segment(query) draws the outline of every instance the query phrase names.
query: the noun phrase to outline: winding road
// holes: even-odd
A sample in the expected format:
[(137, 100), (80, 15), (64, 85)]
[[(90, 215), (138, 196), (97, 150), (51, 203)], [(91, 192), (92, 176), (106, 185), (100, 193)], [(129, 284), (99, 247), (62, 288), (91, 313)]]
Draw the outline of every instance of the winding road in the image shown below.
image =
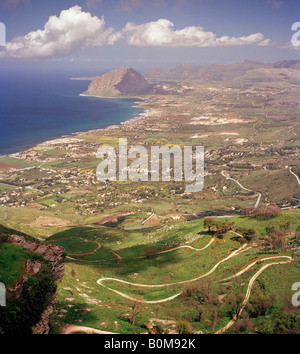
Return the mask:
[[(226, 257), (218, 262), (210, 271), (198, 277), (189, 280), (164, 284), (159, 284), (153, 285), (136, 283), (130, 282), (115, 278), (101, 278), (97, 280), (97, 284), (123, 297), (133, 301), (137, 301), (149, 304), (156, 304), (170, 301), (181, 295), (182, 291), (170, 297), (163, 299), (150, 301), (138, 299), (111, 288), (103, 284), (104, 281), (114, 281), (133, 286), (151, 288), (158, 288), (184, 284), (193, 282), (201, 279), (213, 273), (218, 267), (222, 263), (239, 254), (252, 248), (246, 242), (243, 246), (232, 252)], [(236, 278), (246, 272), (256, 264), (263, 261), (269, 261), (273, 259), (279, 259), (283, 258), (288, 259), (285, 261), (268, 263), (259, 269), (251, 278), (248, 285), (245, 297), (238, 312), (229, 323), (214, 334), (219, 334), (223, 333), (231, 327), (236, 322), (246, 305), (250, 297), (251, 291), (254, 283), (257, 278), (264, 270), (273, 265), (284, 264), (292, 262), (294, 260), (289, 256), (275, 255), (258, 259), (252, 262), (242, 270), (231, 276), (220, 280), (222, 282)], [(170, 252), (180, 248), (185, 248), (188, 246), (180, 246), (175, 248), (160, 252), (161, 253)], [(190, 245), (189, 248), (200, 251), (208, 247), (214, 240), (213, 238), (203, 249), (196, 249)]]
[(258, 194), (258, 196), (257, 200), (255, 204), (255, 208), (257, 208), (260, 203), (260, 202), (262, 195), (260, 192), (254, 191), (244, 187), (239, 181), (230, 177), (226, 172), (226, 171), (222, 170), (224, 171), (221, 171), (221, 173), (227, 180), (231, 180), (238, 184), (241, 189), (242, 187), (242, 189), (250, 192), (254, 192)]
[[(218, 268), (221, 263), (225, 262), (231, 258), (253, 248), (246, 243), (244, 245), (230, 253), (229, 255), (218, 262), (206, 273), (198, 277), (188, 280), (177, 282), (162, 284), (153, 284), (155, 285), (147, 284), (135, 283), (115, 278), (101, 278), (97, 280), (97, 284), (125, 298), (133, 301), (137, 301), (148, 304), (156, 304), (170, 301), (181, 295), (182, 291), (174, 295), (164, 299), (149, 301), (130, 296), (119, 291), (111, 288), (102, 283), (106, 281), (115, 281), (124, 284), (138, 287), (151, 288), (161, 288), (190, 283), (201, 279), (213, 273)], [(227, 281), (236, 278), (246, 272), (256, 264), (263, 261), (269, 261), (273, 259), (280, 259), (284, 258), (288, 260), (284, 261), (269, 263), (261, 267), (251, 278), (248, 285), (245, 297), (238, 312), (227, 325), (215, 332), (215, 334), (221, 334), (227, 331), (238, 319), (245, 307), (249, 299), (253, 285), (258, 276), (265, 270), (272, 265), (285, 264), (293, 261), (291, 256), (274, 255), (267, 257), (258, 259), (252, 262), (246, 267), (232, 276), (219, 280), (221, 282)], [(86, 333), (109, 334), (118, 334), (111, 332), (107, 332), (88, 327), (73, 325), (68, 325), (62, 329), (63, 334), (68, 334), (81, 331)], [(211, 245), (214, 242), (215, 238), (214, 236), (207, 245), (201, 249), (197, 249), (191, 246), (181, 246), (164, 251), (158, 253), (167, 253), (182, 248), (189, 248), (198, 251), (202, 251)]]
[[(153, 288), (161, 288), (190, 283), (201, 279), (213, 273), (217, 269), (220, 264), (241, 253), (251, 248), (253, 248), (246, 243), (238, 249), (229, 254), (228, 256), (221, 260), (217, 263), (215, 265), (211, 270), (204, 274), (198, 277), (188, 280), (177, 282), (151, 285), (147, 284), (135, 283), (126, 281), (116, 278), (101, 278), (97, 280), (97, 283), (107, 289), (114, 292), (123, 297), (132, 300), (150, 304), (167, 302), (179, 296), (183, 292), (180, 292), (170, 297), (164, 299), (151, 301), (144, 300), (135, 298), (121, 292), (117, 290), (110, 288), (102, 283), (105, 281), (115, 281), (124, 284), (138, 287)], [(168, 251), (171, 252), (173, 249)]]
[(300, 185), (300, 180), (298, 176), (291, 170), (291, 167), (289, 167), (289, 172), (293, 175), (294, 175), (299, 185)]
[(221, 334), (225, 332), (227, 330), (235, 323), (245, 307), (250, 297), (251, 292), (254, 282), (257, 278), (264, 270), (273, 265), (284, 264), (292, 262), (292, 257), (286, 256), (279, 256), (276, 258), (287, 258), (290, 260), (283, 262), (275, 262), (264, 265), (263, 267), (258, 270), (250, 280), (248, 286), (246, 293), (246, 295), (239, 310), (239, 311), (228, 324), (221, 329), (214, 333), (217, 334)]

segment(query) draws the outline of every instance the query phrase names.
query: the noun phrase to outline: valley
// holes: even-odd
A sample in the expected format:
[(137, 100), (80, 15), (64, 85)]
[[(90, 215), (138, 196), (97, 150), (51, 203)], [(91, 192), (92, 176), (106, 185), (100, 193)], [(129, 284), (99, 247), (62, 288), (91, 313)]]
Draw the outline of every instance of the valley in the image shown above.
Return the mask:
[[(135, 93), (136, 105), (144, 109), (144, 113), (125, 123), (45, 142), (25, 151), (0, 157), (0, 223), (4, 226), (29, 235), (45, 243), (63, 247), (66, 253), (65, 276), (58, 285), (57, 301), (51, 324), (53, 332), (70, 332), (70, 326), (75, 326), (75, 331), (98, 331), (118, 333), (269, 333), (300, 331), (299, 309), (291, 307), (292, 284), (299, 281), (300, 170), (299, 155), (300, 114), (298, 68), (284, 63), (262, 68), (248, 63), (225, 70), (221, 80), (215, 74), (192, 80), (190, 75), (173, 76), (174, 82), (164, 84), (164, 80), (171, 80), (172, 76), (148, 70), (168, 92)], [(100, 161), (96, 157), (97, 149), (103, 145), (118, 148), (119, 138), (126, 138), (129, 145), (142, 145), (149, 151), (153, 145), (205, 147), (204, 190), (194, 193), (186, 193), (184, 182), (148, 182), (99, 182), (96, 177), (96, 168)], [(133, 96), (129, 94), (113, 91), (117, 96), (125, 99)], [(277, 212), (268, 215), (270, 205)]]

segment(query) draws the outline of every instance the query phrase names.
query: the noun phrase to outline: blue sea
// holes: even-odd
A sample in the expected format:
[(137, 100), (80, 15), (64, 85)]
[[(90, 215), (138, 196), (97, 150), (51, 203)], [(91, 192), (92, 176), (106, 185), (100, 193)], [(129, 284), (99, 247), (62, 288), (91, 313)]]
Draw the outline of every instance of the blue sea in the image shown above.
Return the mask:
[(90, 81), (69, 80), (73, 77), (82, 77), (98, 75), (102, 75), (106, 70), (89, 71), (88, 68), (82, 69), (50, 68), (46, 66), (43, 67), (9, 65), (0, 68), (0, 156), (21, 151), (45, 141), (95, 129), (103, 128), (126, 121), (140, 114), (143, 110), (132, 106), (139, 100), (135, 99), (107, 99), (78, 96), (82, 92), (86, 91)]

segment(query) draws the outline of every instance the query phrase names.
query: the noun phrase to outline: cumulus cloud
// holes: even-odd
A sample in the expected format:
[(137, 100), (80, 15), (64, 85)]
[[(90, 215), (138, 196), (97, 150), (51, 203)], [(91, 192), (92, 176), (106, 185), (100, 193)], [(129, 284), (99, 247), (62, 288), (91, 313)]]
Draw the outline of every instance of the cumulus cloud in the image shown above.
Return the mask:
[(258, 46), (265, 47), (270, 45), (271, 44), (271, 40), (270, 39), (266, 39), (264, 40), (259, 43), (258, 42)]
[(50, 16), (47, 22), (42, 30), (38, 30), (31, 32), (24, 36), (15, 37), (12, 41), (7, 43), (6, 47), (0, 52), (0, 57), (25, 58), (48, 58), (59, 55), (64, 56), (68, 55), (80, 49), (93, 46), (110, 45), (114, 44), (120, 37), (121, 33), (114, 33), (113, 28), (106, 28), (104, 18), (99, 18), (87, 12), (83, 12), (80, 7), (76, 5), (60, 13), (59, 17), (55, 16)]
[[(124, 38), (129, 45), (143, 47), (159, 46), (174, 47), (186, 47), (190, 46), (203, 47), (232, 46), (238, 46), (256, 44), (262, 47), (270, 45), (270, 39), (265, 39), (263, 33), (256, 33), (241, 37), (223, 36), (219, 37), (212, 32), (205, 31), (201, 26), (191, 26), (178, 30), (174, 30), (174, 24), (167, 19), (160, 19), (156, 21), (143, 24), (136, 24), (132, 22), (128, 22), (122, 30), (117, 32), (111, 27), (106, 27), (105, 21), (103, 17), (92, 16), (91, 13), (82, 11), (82, 8), (77, 5), (62, 11), (59, 16), (54, 15), (50, 16), (43, 29), (39, 29), (31, 32), (23, 36), (18, 36), (14, 38), (3, 47), (0, 48), (0, 58), (46, 58), (67, 56), (87, 47), (96, 47), (106, 45), (112, 45)], [(131, 0), (130, 4), (138, 4), (140, 0)]]
[(268, 45), (268, 41), (264, 37), (263, 33), (257, 33), (246, 36), (238, 37), (233, 37), (227, 36), (217, 37), (217, 35), (212, 32), (208, 32), (204, 31), (203, 27), (195, 26), (186, 27), (180, 30), (173, 30), (174, 24), (170, 21), (166, 19), (160, 19), (157, 21), (139, 25), (131, 22), (126, 25), (122, 32), (126, 37), (128, 44), (134, 46), (159, 46), (182, 47), (192, 46), (203, 47), (230, 46), (246, 45), (262, 43), (261, 45)]

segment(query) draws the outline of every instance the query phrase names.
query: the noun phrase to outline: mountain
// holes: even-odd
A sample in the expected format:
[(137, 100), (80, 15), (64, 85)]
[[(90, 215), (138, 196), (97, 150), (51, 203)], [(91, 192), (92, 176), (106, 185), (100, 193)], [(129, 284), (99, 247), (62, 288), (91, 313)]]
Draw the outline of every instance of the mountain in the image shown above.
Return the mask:
[(102, 76), (95, 77), (90, 84), (87, 91), (81, 94), (84, 96), (114, 97), (124, 96), (128, 95), (132, 97), (133, 96), (152, 94), (169, 95), (175, 95), (184, 93), (190, 90), (176, 83), (169, 82), (159, 83), (150, 83), (145, 77), (128, 66), (124, 66), (120, 68), (107, 73)]
[(150, 68), (143, 72), (143, 74), (147, 79), (159, 81), (168, 80), (199, 80), (203, 82), (216, 81), (224, 81), (231, 80), (244, 75), (249, 71), (263, 69), (289, 69), (300, 70), (300, 60), (286, 60), (277, 62), (273, 64), (250, 60), (244, 60), (246, 61), (225, 65), (218, 64), (204, 65), (198, 65), (182, 64), (170, 69)]
[(265, 82), (278, 82), (283, 81), (298, 85), (299, 85), (300, 81), (300, 72), (299, 70), (284, 68), (271, 68), (265, 69), (261, 68), (259, 69), (249, 70), (244, 74), (233, 79), (233, 81), (239, 81), (244, 83)]
[(287, 68), (291, 69), (300, 70), (300, 60), (284, 60), (277, 62), (273, 64), (273, 68)]
[(300, 60), (290, 60), (280, 61), (272, 64), (249, 60), (226, 65), (216, 64), (206, 65), (199, 65), (181, 64), (171, 69), (149, 68), (141, 74), (134, 70), (128, 66), (124, 66), (100, 76), (93, 78), (86, 92), (82, 93), (83, 96), (113, 97), (155, 94), (168, 95), (181, 94), (185, 92), (185, 88), (176, 81), (193, 80), (198, 80), (202, 82), (219, 81), (229, 81), (241, 78), (252, 81), (256, 81), (262, 78), (266, 79), (271, 78), (272, 80), (276, 77), (282, 80), (288, 80), (297, 81), (300, 68)]
[(145, 77), (128, 66), (124, 66), (122, 67), (107, 73), (102, 76), (98, 76), (93, 79), (89, 86), (87, 91), (82, 94), (83, 95), (91, 96), (112, 97), (116, 97), (122, 95), (137, 95), (150, 93), (153, 89), (153, 84), (146, 80)]

